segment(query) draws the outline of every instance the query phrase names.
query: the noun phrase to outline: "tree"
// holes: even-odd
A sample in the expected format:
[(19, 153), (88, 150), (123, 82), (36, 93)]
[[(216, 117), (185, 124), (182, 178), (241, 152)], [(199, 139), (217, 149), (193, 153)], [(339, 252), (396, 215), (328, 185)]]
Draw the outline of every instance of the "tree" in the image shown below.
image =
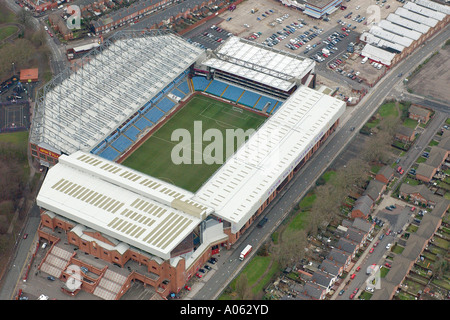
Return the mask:
[(26, 11), (24, 8), (22, 8), (17, 15), (17, 21), (25, 26), (30, 26), (31, 22), (32, 16), (30, 11)]
[(291, 266), (300, 260), (304, 258), (305, 254), (305, 249), (307, 246), (307, 238), (305, 230), (289, 230), (289, 232), (283, 232), (281, 241), (278, 245), (273, 247), (272, 253), (282, 269)]
[(245, 273), (243, 273), (237, 278), (236, 283), (236, 291), (239, 300), (248, 300), (252, 298), (252, 293), (250, 285), (249, 287), (248, 279)]

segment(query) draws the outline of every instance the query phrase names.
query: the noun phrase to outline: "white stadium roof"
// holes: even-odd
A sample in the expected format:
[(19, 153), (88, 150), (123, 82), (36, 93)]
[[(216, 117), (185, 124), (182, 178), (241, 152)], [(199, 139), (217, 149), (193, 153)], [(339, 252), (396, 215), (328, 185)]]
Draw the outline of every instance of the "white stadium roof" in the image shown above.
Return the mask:
[(402, 7), (398, 7), (394, 14), (396, 14), (406, 19), (420, 23), (430, 27), (434, 27), (438, 24), (438, 20), (434, 19), (435, 18), (426, 17), (406, 9)]
[(182, 241), (211, 213), (212, 209), (192, 200), (193, 194), (170, 184), (94, 155), (79, 151), (69, 156), (62, 155), (56, 165), (49, 169), (43, 184), (37, 197), (37, 204), (41, 207), (88, 227), (99, 231), (109, 236), (164, 259), (169, 259), (171, 251)]
[(386, 19), (391, 22), (404, 27), (421, 33), (422, 34), (424, 34), (428, 32), (430, 28), (429, 26), (419, 23), (410, 20), (402, 17), (394, 13), (390, 13), (387, 17)]
[(428, 17), (441, 21), (445, 18), (446, 14), (430, 9), (412, 2), (408, 2), (404, 4), (403, 8), (404, 8), (422, 15)]
[(226, 42), (217, 48), (214, 52), (209, 54), (207, 59), (201, 63), (207, 66), (237, 75), (244, 78), (286, 91), (292, 88), (296, 83), (295, 81), (305, 76), (308, 72), (314, 68), (314, 61), (308, 58), (302, 58), (296, 55), (273, 49), (236, 37), (230, 37)]
[(155, 31), (141, 34), (117, 33), (112, 41), (108, 40), (105, 44), (90, 53), (88, 62), (75, 72), (66, 71), (58, 76), (43, 88), (37, 102), (29, 141), (40, 145), (44, 143), (59, 151), (69, 154), (79, 150), (90, 150), (104, 139), (192, 64), (196, 61), (203, 51), (170, 32)]
[(392, 53), (380, 48), (374, 46), (370, 44), (366, 44), (363, 49), (361, 53), (362, 56), (367, 57), (370, 59), (374, 60), (388, 66), (391, 65), (393, 59), (396, 53)]
[(239, 231), (257, 210), (282, 182), (287, 176), (345, 111), (345, 102), (301, 85), (291, 96), (249, 139), (196, 193), (193, 199), (215, 210), (215, 215), (232, 223), (231, 232), (235, 233)]

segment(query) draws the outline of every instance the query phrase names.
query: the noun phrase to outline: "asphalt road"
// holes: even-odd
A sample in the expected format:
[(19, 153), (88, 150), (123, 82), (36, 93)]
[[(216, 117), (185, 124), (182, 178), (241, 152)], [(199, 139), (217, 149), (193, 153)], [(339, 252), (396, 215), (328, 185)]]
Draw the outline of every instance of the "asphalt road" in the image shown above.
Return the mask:
[[(259, 247), (284, 219), (291, 209), (307, 192), (313, 185), (316, 180), (343, 150), (363, 125), (371, 116), (385, 99), (390, 96), (391, 91), (403, 78), (397, 77), (399, 73), (408, 74), (427, 56), (439, 47), (446, 39), (450, 38), (450, 29), (447, 28), (435, 36), (389, 72), (369, 92), (356, 107), (344, 115), (337, 130), (317, 152), (283, 190), (265, 211), (265, 215), (270, 219), (263, 229), (256, 228), (255, 223), (238, 242), (233, 245), (232, 249), (221, 256), (213, 275), (210, 280), (202, 284), (201, 288), (192, 295), (192, 299), (203, 300), (210, 300), (215, 299), (244, 266), (247, 260), (243, 262), (238, 259), (239, 254), (248, 243), (254, 247), (252, 254), (256, 252)], [(446, 115), (450, 115), (450, 107), (441, 106)], [(354, 131), (350, 132), (350, 127), (356, 127)]]

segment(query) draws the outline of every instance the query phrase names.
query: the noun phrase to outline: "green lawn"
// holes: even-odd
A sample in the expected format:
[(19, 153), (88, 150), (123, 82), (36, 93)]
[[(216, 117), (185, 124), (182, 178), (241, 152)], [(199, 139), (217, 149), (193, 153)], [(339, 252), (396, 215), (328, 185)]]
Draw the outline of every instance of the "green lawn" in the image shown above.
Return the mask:
[[(241, 129), (245, 132), (249, 129), (257, 129), (267, 118), (249, 111), (237, 108), (227, 104), (202, 96), (196, 96), (166, 123), (160, 128), (132, 154), (122, 163), (124, 165), (168, 182), (190, 191), (194, 192), (225, 162), (227, 153), (226, 136), (226, 129)], [(214, 135), (208, 140), (202, 137), (210, 129), (218, 129), (221, 134), (221, 141)], [(172, 135), (180, 129), (188, 135), (176, 136)], [(208, 147), (212, 147), (214, 143), (220, 147), (207, 153)], [(218, 157), (216, 163), (208, 164), (212, 157)], [(186, 162), (176, 163), (181, 157), (186, 157)], [(186, 143), (185, 149), (181, 148), (181, 142)], [(199, 158), (201, 163), (195, 163), (195, 157)], [(201, 145), (195, 145), (194, 141), (200, 141)], [(223, 157), (216, 151), (223, 151)], [(231, 154), (236, 150), (236, 146), (231, 150)], [(194, 133), (194, 121), (197, 129)], [(196, 138), (198, 132), (200, 139)]]
[(412, 128), (410, 129), (415, 129), (417, 127), (418, 123), (418, 121), (408, 118), (407, 117), (403, 123), (404, 126), (407, 127)]
[(10, 36), (16, 32), (17, 32), (18, 28), (15, 26), (8, 26), (0, 28), (0, 41), (5, 39)]
[(28, 142), (28, 131), (17, 131), (19, 132), (8, 133), (4, 133), (0, 134), (0, 142), (8, 142), (17, 145), (26, 146)]
[(398, 115), (398, 111), (395, 105), (395, 102), (392, 102), (384, 104), (379, 108), (378, 113), (380, 116), (384, 118), (392, 116), (397, 117)]

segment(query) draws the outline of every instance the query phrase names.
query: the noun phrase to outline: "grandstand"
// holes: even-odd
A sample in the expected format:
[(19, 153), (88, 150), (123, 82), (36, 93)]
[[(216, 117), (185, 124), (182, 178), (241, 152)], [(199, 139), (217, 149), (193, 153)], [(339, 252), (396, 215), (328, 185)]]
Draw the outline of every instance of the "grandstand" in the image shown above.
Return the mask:
[(226, 81), (279, 99), (286, 99), (301, 85), (313, 86), (314, 63), (311, 59), (305, 58), (282, 51), (266, 47), (250, 41), (236, 37), (230, 37), (219, 47), (215, 51), (208, 54), (206, 58), (197, 63), (198, 67), (206, 70), (212, 74), (214, 79)]
[(261, 112), (272, 114), (282, 105), (284, 99), (274, 98), (264, 94), (255, 92), (250, 89), (244, 88), (240, 86), (229, 83), (223, 80), (209, 80), (205, 77), (201, 76), (194, 76), (192, 79), (192, 83), (194, 90), (208, 93), (215, 96), (229, 100)]
[[(164, 96), (169, 92), (176, 89), (178, 94), (187, 94), (185, 79), (189, 68), (198, 58), (203, 51), (168, 31), (153, 30), (138, 34), (123, 32), (118, 33), (109, 39), (100, 47), (92, 51), (83, 58), (85, 62), (79, 70), (72, 72), (67, 69), (42, 88), (38, 94), (33, 122), (30, 132), (30, 145), (36, 148), (50, 149), (58, 155), (72, 153), (78, 150), (89, 151), (93, 148), (103, 154), (104, 149), (118, 147), (117, 151), (121, 152), (130, 145), (126, 138), (134, 139), (137, 135), (137, 131), (124, 132), (123, 124), (138, 121), (149, 108), (153, 109), (149, 121), (154, 124), (176, 104)], [(39, 159), (54, 165), (57, 159), (38, 155)], [(108, 149), (107, 154), (112, 157), (113, 153)], [(114, 138), (119, 141), (113, 143)], [(134, 129), (141, 130), (138, 126)]]

